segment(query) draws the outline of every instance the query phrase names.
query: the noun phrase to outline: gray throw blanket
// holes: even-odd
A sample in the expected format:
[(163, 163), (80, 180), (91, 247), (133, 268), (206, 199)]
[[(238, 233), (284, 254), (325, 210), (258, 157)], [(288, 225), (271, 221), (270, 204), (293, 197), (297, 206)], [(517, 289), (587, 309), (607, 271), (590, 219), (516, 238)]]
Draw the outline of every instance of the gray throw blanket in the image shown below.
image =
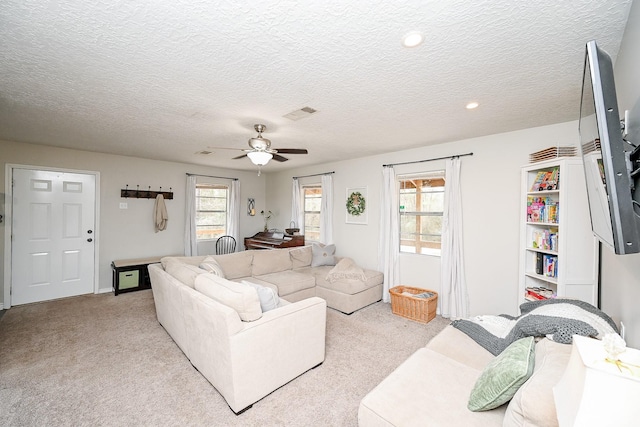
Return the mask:
[(570, 344), (574, 335), (602, 338), (606, 333), (618, 333), (617, 327), (613, 321), (608, 315), (591, 305), (583, 301), (568, 299), (550, 299), (545, 300), (526, 302), (520, 306), (521, 315), (516, 318), (508, 315), (492, 316), (479, 316), (470, 319), (453, 321), (451, 325), (462, 331), (494, 355), (498, 355), (513, 342), (526, 336), (542, 337), (546, 336), (556, 342)]

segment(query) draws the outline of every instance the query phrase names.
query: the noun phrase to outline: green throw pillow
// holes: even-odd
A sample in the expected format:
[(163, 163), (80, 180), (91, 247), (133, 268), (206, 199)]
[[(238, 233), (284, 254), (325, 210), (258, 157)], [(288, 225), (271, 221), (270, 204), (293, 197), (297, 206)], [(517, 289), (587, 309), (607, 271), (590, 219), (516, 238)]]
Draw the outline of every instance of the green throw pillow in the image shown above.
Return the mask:
[(533, 337), (527, 337), (514, 342), (487, 365), (476, 382), (470, 396), (468, 407), (471, 411), (482, 411), (494, 409), (512, 399), (519, 388), (532, 375), (534, 366), (534, 355), (535, 343)]

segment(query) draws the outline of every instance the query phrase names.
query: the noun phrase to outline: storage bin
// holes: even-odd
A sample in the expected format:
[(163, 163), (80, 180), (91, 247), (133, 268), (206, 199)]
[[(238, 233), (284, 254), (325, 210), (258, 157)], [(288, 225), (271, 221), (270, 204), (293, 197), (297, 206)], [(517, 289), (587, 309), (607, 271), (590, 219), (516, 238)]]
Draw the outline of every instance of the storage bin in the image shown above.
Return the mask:
[[(406, 286), (397, 286), (389, 290), (391, 298), (392, 313), (398, 315), (405, 317), (409, 319), (423, 323), (427, 323), (436, 317), (437, 301), (437, 292), (431, 290)], [(432, 293), (433, 297), (425, 298), (417, 297), (405, 294), (408, 293), (414, 295), (425, 293), (426, 292)]]

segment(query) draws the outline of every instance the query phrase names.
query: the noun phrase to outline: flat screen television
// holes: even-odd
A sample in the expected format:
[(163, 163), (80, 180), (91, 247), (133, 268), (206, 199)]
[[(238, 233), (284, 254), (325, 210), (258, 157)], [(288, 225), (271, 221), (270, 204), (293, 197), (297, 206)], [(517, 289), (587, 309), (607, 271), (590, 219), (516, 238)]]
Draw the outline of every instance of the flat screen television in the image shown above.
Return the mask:
[(595, 41), (589, 41), (586, 48), (579, 124), (580, 148), (584, 166), (592, 229), (597, 238), (617, 254), (628, 254), (640, 252), (640, 205), (638, 201), (640, 191), (636, 191), (636, 185), (640, 185), (638, 169), (638, 150), (630, 143), (623, 139), (621, 123), (618, 109), (612, 61), (608, 54), (599, 48)]

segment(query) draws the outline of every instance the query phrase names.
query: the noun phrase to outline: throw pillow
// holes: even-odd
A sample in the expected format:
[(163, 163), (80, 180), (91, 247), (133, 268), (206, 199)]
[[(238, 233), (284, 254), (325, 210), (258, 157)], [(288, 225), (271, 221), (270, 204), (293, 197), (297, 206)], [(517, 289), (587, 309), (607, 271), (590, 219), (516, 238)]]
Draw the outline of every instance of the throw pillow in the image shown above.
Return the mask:
[(206, 257), (202, 262), (199, 267), (205, 270), (210, 273), (212, 273), (220, 277), (225, 278), (224, 272), (218, 262), (214, 258), (210, 257)]
[(483, 411), (496, 408), (509, 401), (533, 373), (534, 361), (535, 342), (533, 337), (528, 337), (515, 341), (487, 365), (476, 382), (470, 396), (468, 407), (471, 411)]
[(262, 313), (259, 299), (256, 290), (249, 286), (222, 278), (210, 273), (205, 273), (198, 276), (195, 281), (195, 289), (201, 293), (235, 310), (242, 321), (255, 321), (262, 317)]
[(256, 289), (260, 303), (261, 308), (263, 313), (274, 309), (278, 307), (280, 301), (276, 291), (268, 287), (263, 286), (247, 281), (241, 281), (241, 283), (252, 287)]
[(326, 266), (332, 266), (336, 265), (335, 256), (334, 258), (335, 250), (335, 245), (333, 244), (322, 246), (316, 243), (312, 243), (312, 256), (311, 267)]

